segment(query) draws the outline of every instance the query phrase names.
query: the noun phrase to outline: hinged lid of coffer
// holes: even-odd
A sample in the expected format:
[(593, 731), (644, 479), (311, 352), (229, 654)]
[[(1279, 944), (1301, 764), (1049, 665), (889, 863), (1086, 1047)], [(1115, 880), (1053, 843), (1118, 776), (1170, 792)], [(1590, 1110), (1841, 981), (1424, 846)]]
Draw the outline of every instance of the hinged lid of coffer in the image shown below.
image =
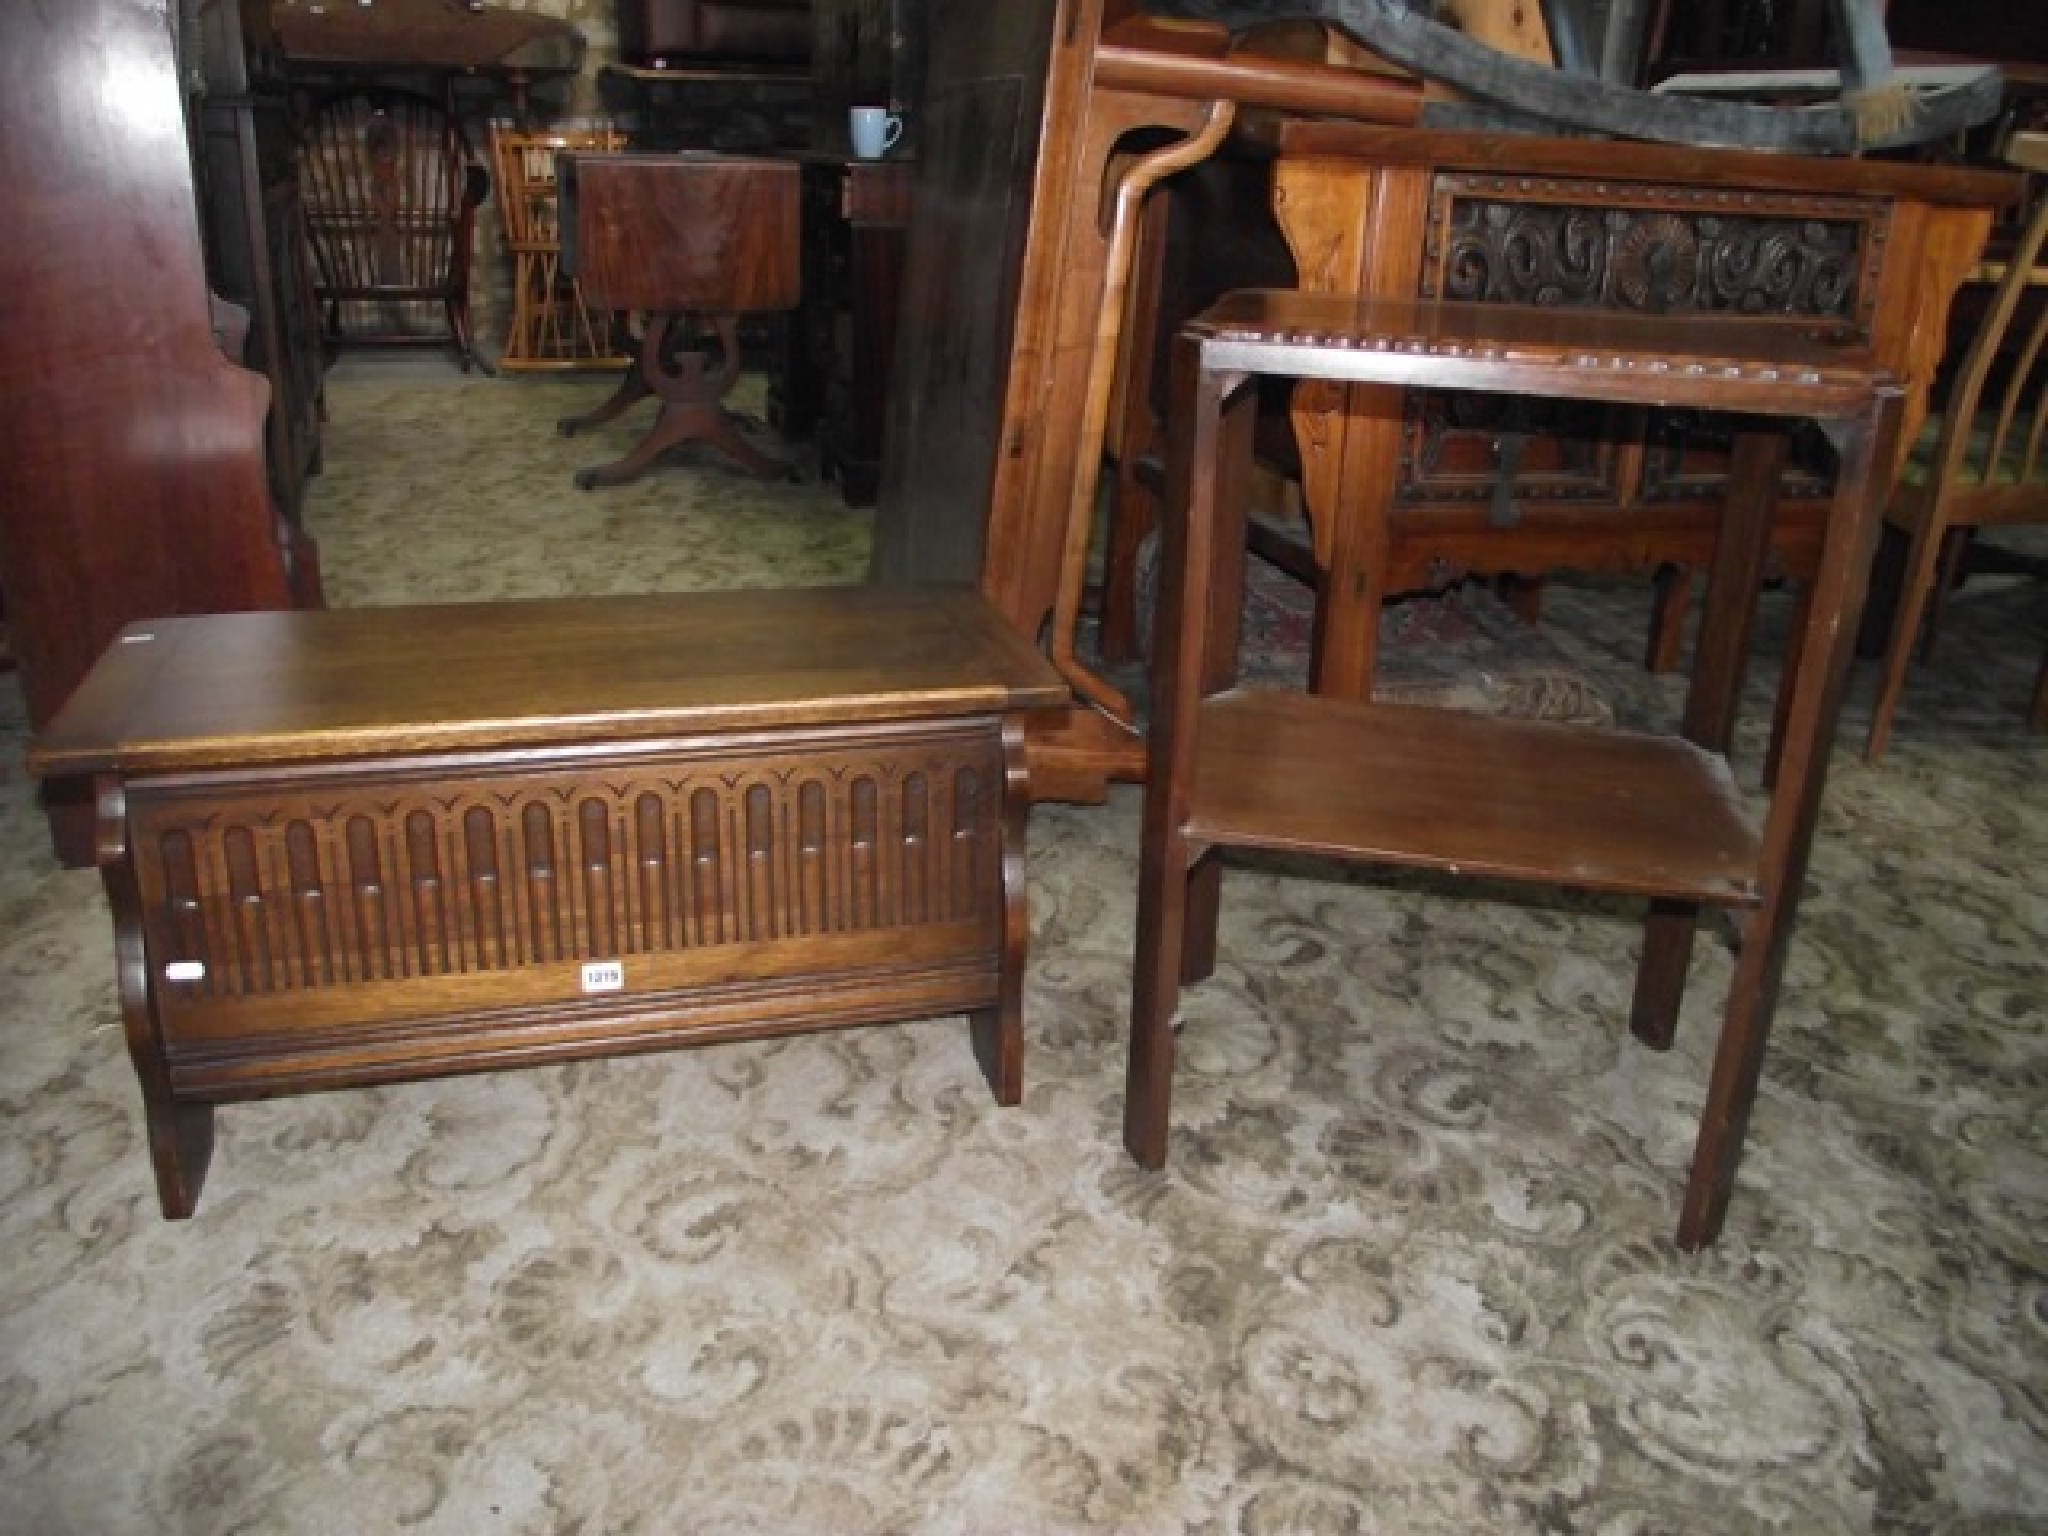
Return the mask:
[(30, 767), (43, 776), (369, 758), (959, 716), (1064, 706), (1068, 690), (1047, 661), (978, 594), (963, 588), (843, 588), (650, 595), (371, 609), (246, 613), (151, 621), (124, 630), (31, 751)]

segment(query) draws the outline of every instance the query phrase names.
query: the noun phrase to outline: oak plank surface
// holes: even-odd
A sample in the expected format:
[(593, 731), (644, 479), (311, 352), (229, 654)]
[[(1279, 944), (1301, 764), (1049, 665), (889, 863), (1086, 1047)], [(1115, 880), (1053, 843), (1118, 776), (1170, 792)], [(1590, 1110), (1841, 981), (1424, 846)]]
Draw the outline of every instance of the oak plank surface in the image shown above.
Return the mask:
[(861, 588), (654, 595), (235, 615), (153, 621), (128, 628), (79, 696), (32, 748), (31, 767), (43, 774), (184, 767), (501, 747), (568, 739), (612, 741), (677, 733), (926, 717), (1062, 706), (1066, 691), (1030, 646), (971, 592)]
[(1724, 758), (1677, 739), (1536, 721), (1500, 721), (1450, 710), (1343, 700), (1264, 690), (1238, 690), (1207, 701), (1187, 825), (1189, 837), (1236, 846), (1324, 854), (1635, 895), (1674, 895), (1723, 904), (1754, 904), (1756, 838)]

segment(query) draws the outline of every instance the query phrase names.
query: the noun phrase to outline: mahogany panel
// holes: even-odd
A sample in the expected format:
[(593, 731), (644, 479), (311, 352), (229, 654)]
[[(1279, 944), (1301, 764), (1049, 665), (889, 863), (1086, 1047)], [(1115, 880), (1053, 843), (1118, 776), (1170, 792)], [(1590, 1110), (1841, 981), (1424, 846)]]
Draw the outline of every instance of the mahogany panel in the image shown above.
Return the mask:
[[(213, 332), (171, 25), (161, 0), (68, 0), (64, 5), (0, 5), (0, 181), (9, 193), (8, 235), (0, 244), (0, 284), (8, 345), (0, 351), (0, 578), (33, 726), (47, 725), (118, 629), (138, 617), (289, 606), (289, 557), (267, 488), (263, 433), (268, 390), (262, 378), (225, 360)], [(60, 835), (67, 858), (83, 851)]]
[(562, 157), (560, 190), (564, 271), (575, 273), (592, 303), (619, 310), (742, 312), (788, 309), (801, 295), (799, 169), (790, 161), (697, 153), (664, 154), (578, 153)]

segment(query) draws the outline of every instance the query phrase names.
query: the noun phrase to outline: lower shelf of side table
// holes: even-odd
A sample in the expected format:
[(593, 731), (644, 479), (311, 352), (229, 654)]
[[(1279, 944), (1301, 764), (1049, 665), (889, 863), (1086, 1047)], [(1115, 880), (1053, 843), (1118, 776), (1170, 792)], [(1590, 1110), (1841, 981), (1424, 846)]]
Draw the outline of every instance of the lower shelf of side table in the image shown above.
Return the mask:
[(1199, 844), (1310, 853), (1727, 906), (1757, 903), (1758, 841), (1725, 760), (1682, 739), (1258, 689), (1236, 689), (1203, 701), (1186, 836)]

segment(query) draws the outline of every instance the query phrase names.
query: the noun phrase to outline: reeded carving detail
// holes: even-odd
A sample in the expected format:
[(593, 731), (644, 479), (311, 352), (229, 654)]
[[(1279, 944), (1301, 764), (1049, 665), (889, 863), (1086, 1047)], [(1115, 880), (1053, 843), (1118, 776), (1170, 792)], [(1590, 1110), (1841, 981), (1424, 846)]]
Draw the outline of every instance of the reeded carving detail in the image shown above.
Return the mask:
[(200, 995), (234, 997), (943, 923), (1001, 921), (1002, 752), (994, 739), (831, 762), (817, 758), (469, 779), (428, 785), (331, 784), (266, 800), (162, 799), (131, 807), (152, 965), (201, 961)]
[(1867, 329), (1873, 283), (1866, 275), (1882, 244), (1882, 209), (1843, 199), (1817, 213), (1762, 196), (1708, 195), (1672, 189), (1642, 206), (1613, 206), (1616, 190), (1594, 184), (1545, 180), (1527, 183), (1447, 176), (1439, 179), (1431, 212), (1424, 294), (1464, 300), (1657, 312), (1694, 311), (1817, 317)]

